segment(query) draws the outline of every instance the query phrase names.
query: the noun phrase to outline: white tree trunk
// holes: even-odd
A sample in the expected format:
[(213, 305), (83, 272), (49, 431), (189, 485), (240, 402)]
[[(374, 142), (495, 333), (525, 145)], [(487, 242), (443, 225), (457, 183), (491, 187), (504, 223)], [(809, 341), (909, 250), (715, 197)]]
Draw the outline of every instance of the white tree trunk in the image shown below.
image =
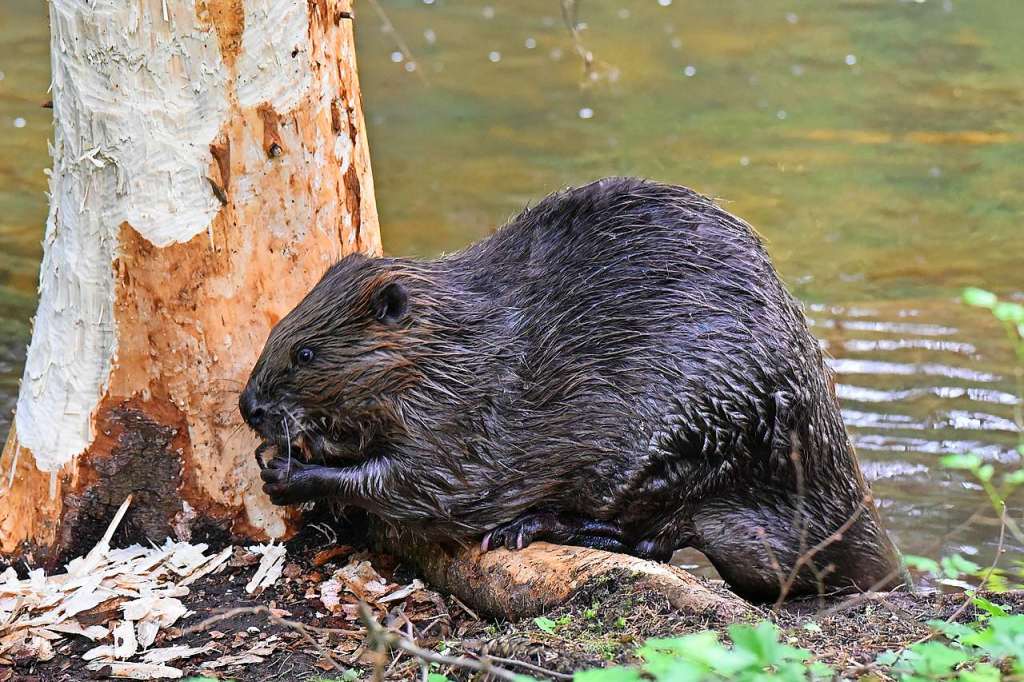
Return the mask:
[(49, 561), (88, 545), (128, 492), (136, 492), (128, 533), (141, 537), (219, 533), (243, 536), (280, 536), (287, 531), (287, 517), (260, 493), (252, 451), (256, 443), (237, 418), (236, 397), (273, 323), (288, 311), (338, 257), (353, 251), (379, 252), (379, 238), (356, 72), (349, 0), (50, 0), (55, 137), (38, 311), (12, 430), (0, 464), (0, 552), (29, 552)]

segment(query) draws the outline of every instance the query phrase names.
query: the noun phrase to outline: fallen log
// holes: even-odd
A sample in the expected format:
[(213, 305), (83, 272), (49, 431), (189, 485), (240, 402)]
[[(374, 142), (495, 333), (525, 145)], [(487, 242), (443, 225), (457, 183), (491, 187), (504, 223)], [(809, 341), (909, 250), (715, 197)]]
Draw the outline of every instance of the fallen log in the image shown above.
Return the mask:
[(448, 547), (415, 539), (406, 534), (392, 535), (381, 538), (382, 549), (405, 560), (417, 568), (432, 587), (449, 593), (468, 604), (482, 615), (514, 621), (543, 613), (569, 601), (573, 596), (605, 580), (612, 580), (638, 591), (650, 591), (663, 595), (677, 611), (714, 623), (725, 623), (745, 619), (757, 613), (754, 607), (726, 589), (696, 577), (682, 569), (670, 565), (594, 549), (537, 542), (521, 550), (513, 551), (501, 549), (483, 553), (476, 547)]

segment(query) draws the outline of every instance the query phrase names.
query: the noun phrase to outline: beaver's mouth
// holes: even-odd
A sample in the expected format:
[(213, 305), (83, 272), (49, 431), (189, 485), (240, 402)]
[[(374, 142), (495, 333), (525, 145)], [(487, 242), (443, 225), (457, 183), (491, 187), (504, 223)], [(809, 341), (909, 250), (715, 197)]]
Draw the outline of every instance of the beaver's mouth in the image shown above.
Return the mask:
[(373, 457), (379, 448), (375, 438), (369, 438), (355, 430), (345, 430), (336, 427), (329, 430), (298, 429), (299, 433), (293, 436), (286, 431), (271, 434), (261, 433), (262, 441), (255, 451), (257, 463), (263, 468), (272, 457), (286, 457), (293, 458), (308, 464), (317, 464), (334, 467), (345, 467), (357, 465)]

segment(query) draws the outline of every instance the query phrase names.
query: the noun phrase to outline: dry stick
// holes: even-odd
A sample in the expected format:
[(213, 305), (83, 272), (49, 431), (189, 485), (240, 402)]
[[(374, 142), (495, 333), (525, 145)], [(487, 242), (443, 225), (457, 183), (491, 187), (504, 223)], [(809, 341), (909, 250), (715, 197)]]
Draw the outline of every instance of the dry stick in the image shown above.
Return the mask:
[[(995, 570), (1003, 552), (1005, 537), (1006, 526), (1005, 521), (1007, 513), (1007, 509), (1004, 501), (1001, 516), (1002, 522), (1000, 529), (998, 544), (994, 559), (982, 579), (981, 585), (984, 586)], [(946, 619), (946, 623), (952, 623), (961, 615), (972, 602), (971, 598), (965, 598), (964, 602)], [(933, 631), (926, 636), (914, 643), (922, 643), (931, 639), (939, 632)]]
[(451, 595), (452, 600), (460, 607), (471, 617), (475, 620), (480, 621), (481, 619), (478, 615), (457, 597), (455, 595)]
[(783, 585), (778, 598), (773, 606), (773, 610), (778, 610), (781, 606), (797, 578), (801, 569), (812, 560), (815, 555), (835, 542), (841, 540), (844, 533), (857, 521), (864, 511), (865, 507), (869, 502), (869, 498), (864, 498), (858, 508), (838, 529), (818, 543), (808, 551), (797, 558), (787, 580)]
[[(842, 602), (817, 613), (815, 618), (824, 618), (855, 607), (871, 598), (871, 595), (897, 577), (901, 573), (901, 568), (897, 568), (885, 575), (866, 590)], [(980, 506), (963, 522), (946, 533), (925, 551), (928, 553), (941, 547), (945, 540), (970, 526), (991, 506), (987, 503)]]
[(592, 71), (594, 58), (593, 53), (585, 47), (578, 26), (578, 8), (579, 0), (561, 0), (560, 6), (563, 20), (567, 27), (573, 41), (574, 49), (583, 62), (585, 80), (590, 79), (590, 75)]
[(285, 619), (275, 614), (267, 606), (256, 606), (252, 607), (237, 607), (208, 618), (183, 630), (181, 635), (187, 635), (206, 630), (216, 623), (242, 615), (262, 615), (277, 625), (291, 629), (299, 633), (305, 641), (315, 647), (336, 670), (345, 670), (344, 666), (337, 662), (324, 647), (313, 638), (310, 632), (315, 632), (323, 634), (339, 634), (349, 636), (359, 636), (362, 632), (356, 631), (308, 626), (300, 622)]
[[(369, 608), (363, 601), (359, 603), (360, 617), (367, 630), (367, 638), (381, 648), (398, 649), (422, 661), (471, 670), (512, 682), (518, 680), (520, 676), (515, 672), (493, 665), (491, 658), (486, 656), (475, 659), (463, 657), (454, 657), (436, 653), (420, 647), (410, 640), (385, 628), (377, 622)], [(554, 675), (551, 671), (544, 670), (545, 674)]]
[(523, 661), (490, 655), (487, 656), (490, 660), (509, 665), (519, 666), (531, 671), (550, 676), (557, 679), (573, 679), (574, 675), (554, 671)]

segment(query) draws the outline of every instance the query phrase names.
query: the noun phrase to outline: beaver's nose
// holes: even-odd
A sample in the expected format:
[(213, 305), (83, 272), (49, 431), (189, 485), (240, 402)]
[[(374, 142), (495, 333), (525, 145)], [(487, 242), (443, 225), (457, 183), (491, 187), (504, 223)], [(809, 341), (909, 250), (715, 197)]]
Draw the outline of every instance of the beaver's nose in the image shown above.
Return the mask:
[(246, 389), (241, 395), (239, 401), (239, 410), (245, 422), (254, 428), (258, 427), (262, 422), (266, 415), (266, 409), (259, 403), (254, 394), (250, 389)]

